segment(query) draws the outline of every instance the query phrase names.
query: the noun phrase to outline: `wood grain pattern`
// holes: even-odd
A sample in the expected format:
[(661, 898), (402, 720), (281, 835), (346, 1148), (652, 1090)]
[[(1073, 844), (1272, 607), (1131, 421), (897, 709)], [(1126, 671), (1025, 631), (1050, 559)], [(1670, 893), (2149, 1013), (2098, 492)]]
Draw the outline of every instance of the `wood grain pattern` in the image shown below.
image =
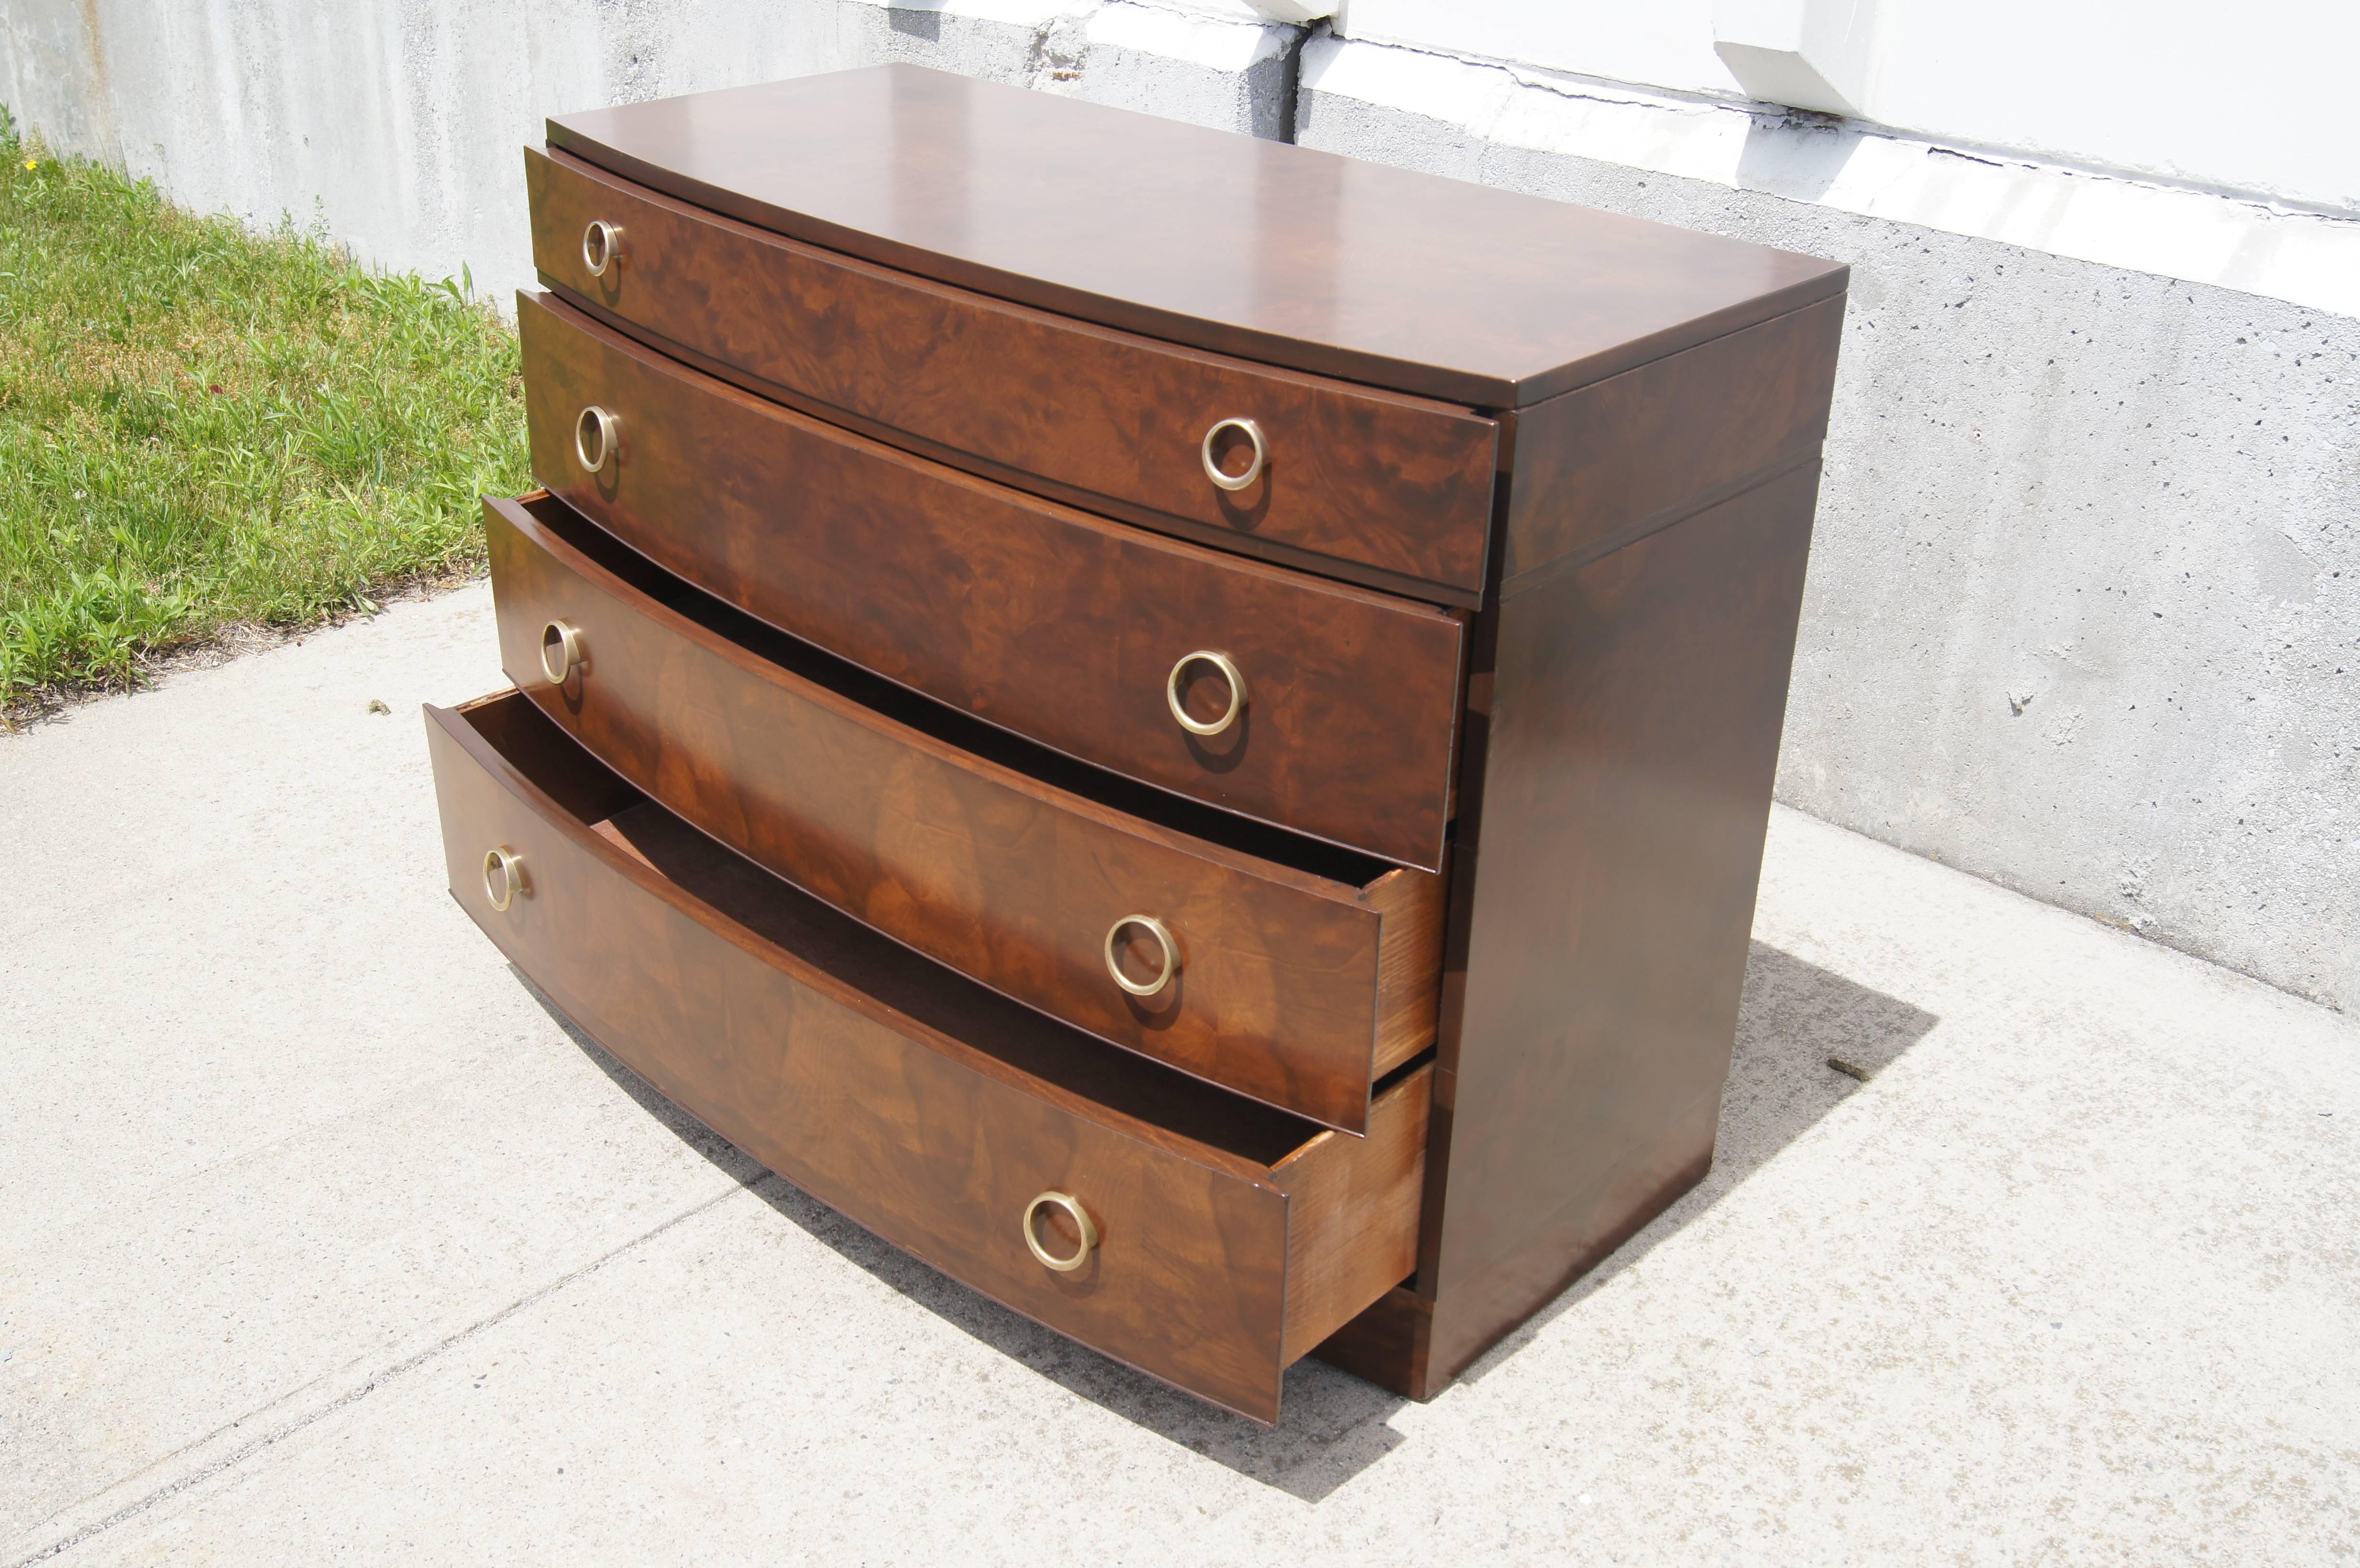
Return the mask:
[[(763, 620), (898, 681), (1072, 756), (1237, 812), (1427, 871), (1439, 868), (1456, 741), (1463, 615), (1228, 557), (1049, 503), (851, 435), (680, 367), (542, 297), (519, 300), (534, 471), (563, 499), (665, 568)], [(1165, 678), (1179, 657), (1199, 648), (1225, 650), (1245, 672), (1251, 702), (1229, 732), (1207, 741), (1183, 731), (1166, 710)], [(576, 413), (594, 401), (620, 416), (623, 453), (593, 479), (573, 452)], [(1227, 697), (1217, 678), (1196, 678), (1185, 691), (1192, 713), (1212, 718)]]
[(1546, 200), (899, 64), (565, 114), (548, 122), (550, 144), (632, 180), (794, 238), (1039, 309), (1228, 354), (1487, 408), (1526, 405), (1841, 291), (1846, 269), (1833, 263)]
[(1382, 1091), (1371, 1113), (1369, 1138), (1358, 1144), (1331, 1133), (1292, 1154), (1273, 1170), (1273, 1181), (1304, 1210), (1333, 1217), (1328, 1225), (1296, 1225), (1291, 1231), (1284, 1360), (1292, 1365), (1415, 1271), (1433, 1078), (1433, 1065), (1426, 1062)]
[(1845, 301), (1839, 296), (1520, 411), (1513, 417), (1526, 460), (1517, 466), (1506, 510), (1502, 593), (1512, 595), (1559, 562), (1578, 564), (1588, 553), (1615, 544), (1628, 531), (1656, 528), (1815, 457), (1823, 440)]
[[(1385, 1098), (1382, 1138), (1342, 1140), (1076, 1036), (901, 949), (771, 878), (650, 803), (634, 802), (591, 824), (567, 808), (607, 809), (629, 793), (589, 776), (603, 772), (521, 698), (512, 693), (459, 713), (426, 710), (453, 895), (508, 957), (585, 1029), (664, 1094), (772, 1169), (883, 1236), (997, 1300), (1210, 1400), (1267, 1423), (1277, 1417), (1293, 1232), (1352, 1233), (1382, 1254), (1403, 1244), (1399, 1225), (1369, 1231), (1352, 1210), (1350, 1169), (1327, 1173), (1316, 1191), (1290, 1195), (1271, 1174), (1307, 1142), (1332, 1141), (1313, 1158), (1354, 1166), (1362, 1149), (1394, 1150), (1404, 1141), (1394, 1119), (1418, 1116), (1416, 1091)], [(1069, 1276), (1044, 1270), (1026, 1252), (1017, 1222), (1032, 1195), (1053, 1188), (1078, 1195), (1101, 1234), (1088, 1265)], [(477, 876), (484, 846), (506, 844), (523, 858), (527, 890), (505, 913), (492, 909)], [(1117, 1108), (1124, 1101), (1157, 1105), (1159, 1124)], [(1399, 1182), (1398, 1157), (1372, 1184), (1382, 1192)], [(1071, 1069), (1087, 1084), (1080, 1093), (1057, 1082)]]
[[(1483, 583), (1496, 426), (1466, 409), (1212, 355), (1013, 305), (797, 243), (617, 179), (565, 155), (526, 151), (535, 263), (544, 279), (622, 321), (751, 377), (756, 387), (840, 420), (846, 414), (968, 469), (1034, 487), (1050, 481), (1058, 498), (1257, 553), (1276, 545), (1313, 570), (1366, 567), (1405, 583), (1429, 583), (1470, 604)], [(1272, 456), (1260, 482), (1235, 495), (1215, 486), (1202, 471), (1199, 442), (1217, 420), (1250, 417), (1263, 430)], [(582, 256), (582, 234), (594, 218), (622, 226), (623, 260), (593, 277)]]
[[(1431, 1043), (1438, 975), (1441, 878), (1307, 842), (1288, 845), (1292, 866), (1188, 833), (1190, 825), (1224, 833), (1234, 819), (1083, 770), (833, 660), (671, 580), (552, 498), (485, 503), (503, 668), (545, 714), (630, 782), (712, 836), (880, 931), (1004, 993), (1129, 1049), (1334, 1127), (1364, 1132), (1373, 1078)], [(1164, 993), (1142, 1001), (1120, 990), (1104, 971), (1101, 943), (1115, 920), (1138, 911), (1162, 918), (1181, 946), (1183, 969)], [(587, 659), (556, 685), (541, 666), (544, 627), (562, 619), (579, 633)], [(1185, 820), (1163, 823), (1124, 807)], [(1158, 958), (1138, 953), (1144, 980)]]

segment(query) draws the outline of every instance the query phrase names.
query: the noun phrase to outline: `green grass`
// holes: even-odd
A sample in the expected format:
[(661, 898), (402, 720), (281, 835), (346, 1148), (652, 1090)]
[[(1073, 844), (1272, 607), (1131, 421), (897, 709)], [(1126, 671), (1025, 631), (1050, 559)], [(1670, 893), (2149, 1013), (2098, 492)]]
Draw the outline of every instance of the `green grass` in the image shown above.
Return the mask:
[(290, 225), (257, 236), (227, 218), (193, 216), (165, 204), (150, 184), (19, 141), (0, 109), (0, 706), (42, 688), (126, 687), (140, 680), (142, 655), (203, 639), (234, 622), (299, 626), (375, 606), (371, 594), (391, 584), (471, 569), (481, 553), (475, 495), (528, 485), (519, 363), (513, 334), (461, 283), (373, 273)]

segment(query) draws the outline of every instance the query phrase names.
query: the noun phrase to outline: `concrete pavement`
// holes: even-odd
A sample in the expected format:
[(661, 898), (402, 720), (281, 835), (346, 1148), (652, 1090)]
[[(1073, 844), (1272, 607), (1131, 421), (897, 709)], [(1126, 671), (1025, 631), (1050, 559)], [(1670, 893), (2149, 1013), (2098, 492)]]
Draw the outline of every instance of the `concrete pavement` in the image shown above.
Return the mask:
[(1348, 1561), (2342, 1563), (2354, 1559), (2360, 1481), (2360, 1029), (2352, 1019), (1789, 811), (1776, 814), (1720, 1159), (1709, 1181), (1448, 1392), (1418, 1407), (1310, 1362), (1290, 1375), (1285, 1422), (1269, 1434), (1218, 1415), (987, 1304), (752, 1168), (556, 1019), (443, 894), (419, 706), (497, 686), (488, 591), (480, 584), (0, 739), (0, 1568), (22, 1563), (1304, 1562)]

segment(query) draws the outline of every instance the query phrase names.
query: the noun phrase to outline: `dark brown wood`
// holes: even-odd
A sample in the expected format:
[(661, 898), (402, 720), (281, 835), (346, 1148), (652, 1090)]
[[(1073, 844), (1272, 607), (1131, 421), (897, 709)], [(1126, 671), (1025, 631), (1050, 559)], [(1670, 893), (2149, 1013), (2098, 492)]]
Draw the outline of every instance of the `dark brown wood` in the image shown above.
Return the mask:
[[(1109, 778), (1092, 778), (1054, 754), (1000, 741), (999, 734), (828, 659), (666, 578), (551, 497), (485, 503), (503, 669), (544, 713), (621, 776), (710, 835), (887, 934), (1004, 993), (1126, 1048), (1337, 1128), (1364, 1132), (1373, 1080), (1431, 1044), (1440, 963), (1441, 878), (1306, 841), (1260, 845), (1290, 854), (1293, 865), (1186, 832), (1190, 825), (1225, 834), (1235, 820)], [(1119, 919), (1153, 913), (1171, 929), (1182, 953), (1180, 975), (1156, 997), (1133, 998), (1106, 974), (1102, 942)], [(579, 634), (586, 658), (557, 685), (541, 666), (545, 628), (561, 620)], [(1135, 930), (1122, 948), (1143, 984), (1161, 963)]]
[(1710, 1168), (1716, 1127), (1699, 1106), (1687, 1126), (1666, 1128), (1652, 1158), (1632, 1160), (1590, 1203), (1568, 1206), (1550, 1228), (1436, 1301), (1405, 1287), (1392, 1290), (1310, 1351), (1317, 1358), (1413, 1399), (1428, 1399), (1599, 1264), (1703, 1179)]
[[(505, 663), (530, 689), (436, 721), (453, 891), (467, 903), (486, 833), (511, 834), (546, 887), (486, 929), (613, 1049), (793, 1180), (1014, 1307), (1257, 1420), (1275, 1415), (1279, 1369), (1307, 1349), (1415, 1398), (1438, 1389), (1699, 1180), (1712, 1157), (1791, 665), (1847, 273), (1833, 263), (903, 67), (563, 115), (527, 162), (544, 295), (520, 304), (533, 463), (561, 497), (490, 507)], [(1178, 912), (1183, 981), (1166, 1015), (1131, 1009), (1098, 964), (1102, 929), (1132, 909)], [(1051, 1277), (1024, 1254), (1011, 1212), (1040, 1186), (1082, 1184), (1109, 1239), (1081, 1278)], [(1165, 673), (1198, 648), (1238, 659), (1252, 698), (1229, 736), (1195, 741), (1164, 709)], [(1195, 463), (1204, 425), (1234, 414), (1270, 433), (1273, 469), (1232, 508)], [(621, 416), (620, 459), (591, 477), (573, 457), (574, 416), (594, 401)], [(556, 685), (538, 675), (541, 622), (585, 627), (587, 668)], [(590, 218), (622, 225), (622, 260), (594, 278), (577, 251)], [(1184, 700), (1207, 715), (1228, 693), (1207, 677)]]
[(1818, 474), (1815, 465), (1787, 474), (1502, 605), (1487, 744), (1482, 820), (1471, 852), (1466, 984), (1450, 1029), (1454, 1083), (1447, 1233), (1436, 1260), (1437, 1291), (1497, 1259), (1699, 1105), (1717, 1105), (1732, 1041), (1804, 579)]
[(1503, 601), (1478, 632), (1468, 735), (1470, 790), (1481, 803), (1460, 816), (1416, 1296), (1431, 1304), (1423, 1328), (1388, 1309), (1337, 1343), (1338, 1358), (1393, 1387), (1436, 1389), (1666, 1204), (1708, 1170), (1734, 1029), (1807, 562), (1818, 474), (1810, 463)]
[[(526, 150), (535, 263), (544, 279), (670, 352), (690, 351), (748, 377), (754, 388), (967, 467), (1037, 489), (1046, 480), (1059, 498), (1226, 547), (1284, 548), (1291, 562), (1341, 574), (1365, 566), (1391, 583), (1440, 589), (1470, 604), (1483, 583), (1496, 426), (1466, 409), (1208, 354), (1013, 305), (801, 244), (628, 183), (569, 157)], [(1237, 494), (1216, 487), (1203, 471), (1200, 441), (1217, 421), (1239, 416), (1258, 422), (1272, 455), (1260, 481)], [(594, 277), (583, 257), (583, 234), (593, 219), (621, 225), (621, 258)], [(1224, 437), (1231, 471), (1244, 469), (1242, 442)]]
[[(459, 713), (426, 710), (453, 895), (497, 946), (585, 1029), (666, 1095), (781, 1174), (880, 1235), (996, 1300), (1210, 1400), (1264, 1422), (1275, 1421), (1288, 1335), (1306, 1336), (1335, 1303), (1324, 1285), (1290, 1302), (1291, 1259), (1364, 1248), (1389, 1267), (1404, 1247), (1407, 1209), (1394, 1194), (1417, 1180), (1426, 1069), (1382, 1095), (1366, 1141), (1323, 1133), (1068, 1032), (897, 947), (739, 859), (652, 804), (632, 802), (585, 823), (564, 801), (597, 811), (628, 799), (532, 707), (514, 693)], [(1018, 1222), (1031, 1198), (1049, 1189), (1075, 1193), (1098, 1226), (1100, 1242), (1081, 1271), (1054, 1274), (1027, 1253)], [(499, 844), (521, 856), (527, 890), (504, 912), (492, 909), (478, 875), (483, 850)], [(1124, 1112), (1122, 1102), (1156, 1104), (1154, 1122)]]
[(1527, 405), (1841, 292), (1846, 274), (1837, 264), (1570, 205), (899, 64), (590, 111), (550, 120), (550, 144), (632, 180), (779, 234), (1025, 305), (1230, 355), (1488, 408)]
[(1310, 1354), (1320, 1360), (1406, 1398), (1425, 1401), (1447, 1385), (1448, 1380), (1428, 1377), (1434, 1302), (1405, 1284), (1388, 1292), (1316, 1346)]
[[(1456, 735), (1464, 615), (1240, 560), (1095, 517), (881, 446), (688, 371), (544, 297), (521, 297), (519, 307), (534, 471), (560, 496), (659, 564), (766, 621), (894, 680), (1063, 752), (1212, 804), (1422, 869), (1440, 867)], [(1185, 732), (1166, 709), (1166, 676), (1177, 659), (1196, 648), (1225, 651), (1244, 672), (1251, 701), (1231, 731), (1206, 741)], [(574, 455), (574, 421), (594, 402), (620, 418), (622, 454), (593, 478)], [(1228, 691), (1198, 663), (1185, 694), (1200, 718), (1218, 715)]]
[(1508, 594), (1530, 585), (1535, 573), (1564, 570), (1816, 457), (1822, 442), (1845, 303), (1839, 296), (1520, 411), (1513, 416), (1524, 461), (1517, 465), (1508, 501), (1502, 573)]

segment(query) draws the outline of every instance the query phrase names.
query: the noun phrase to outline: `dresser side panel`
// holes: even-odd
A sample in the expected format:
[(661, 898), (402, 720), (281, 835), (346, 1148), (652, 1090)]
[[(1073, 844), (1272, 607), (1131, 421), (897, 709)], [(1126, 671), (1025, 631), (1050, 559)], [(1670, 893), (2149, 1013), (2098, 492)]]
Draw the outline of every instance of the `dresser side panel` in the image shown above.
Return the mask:
[[(1420, 1289), (1448, 1315), (1455, 1289), (1526, 1247), (1584, 1250), (1628, 1217), (1601, 1211), (1639, 1200), (1611, 1177), (1630, 1165), (1686, 1167), (1697, 1151), (1665, 1148), (1710, 1127), (1732, 1048), (1797, 621), (1819, 472), (1811, 463), (1501, 604), (1485, 743), (1483, 799), (1465, 877), (1463, 975), (1447, 979), (1437, 1116), (1441, 1138)], [(1570, 1278), (1538, 1257), (1512, 1270), (1520, 1278)], [(1588, 1194), (1602, 1210), (1585, 1219), (1566, 1213)]]
[(1517, 411), (1520, 458), (1508, 499), (1502, 575), (1509, 595), (1534, 573), (1579, 563), (1626, 539), (1693, 513), (1817, 455), (1824, 436), (1846, 299), (1839, 295)]

